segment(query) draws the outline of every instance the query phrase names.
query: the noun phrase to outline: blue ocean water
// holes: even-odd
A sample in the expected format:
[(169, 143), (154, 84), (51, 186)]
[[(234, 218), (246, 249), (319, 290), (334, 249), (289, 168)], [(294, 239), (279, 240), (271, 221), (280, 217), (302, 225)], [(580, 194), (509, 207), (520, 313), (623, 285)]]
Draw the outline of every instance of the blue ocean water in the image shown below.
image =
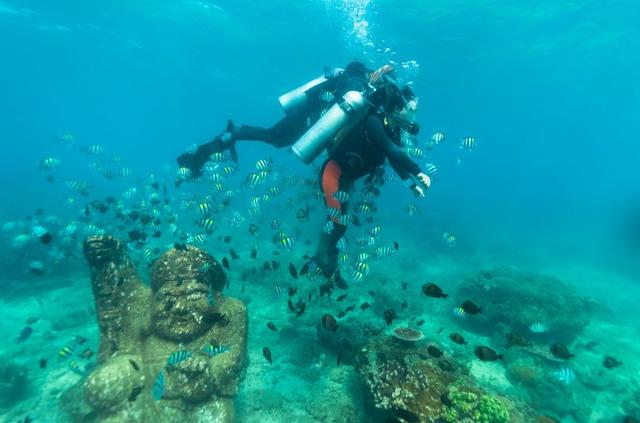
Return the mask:
[[(88, 275), (78, 239), (52, 247), (30, 240), (18, 247), (14, 238), (52, 215), (60, 228), (77, 219), (88, 201), (120, 195), (131, 186), (141, 187), (150, 174), (169, 185), (170, 196), (177, 204), (186, 193), (206, 194), (208, 186), (186, 183), (175, 189), (176, 156), (220, 133), (228, 120), (267, 127), (284, 115), (276, 99), (281, 94), (319, 75), (324, 66), (340, 66), (357, 59), (374, 68), (392, 62), (400, 80), (411, 83), (419, 99), (420, 140), (442, 131), (448, 139), (417, 161), (422, 167), (428, 161), (437, 164), (440, 173), (425, 199), (415, 199), (399, 181), (387, 182), (377, 203), (379, 219), (388, 242), (398, 241), (406, 267), (376, 268), (419, 286), (426, 282), (425, 265), (439, 270), (434, 275), (463, 275), (502, 265), (555, 276), (608, 308), (607, 318), (597, 317), (600, 330), (613, 329), (608, 338), (616, 338), (616, 323), (630, 326), (630, 341), (639, 339), (633, 301), (640, 292), (640, 195), (636, 170), (640, 156), (640, 84), (637, 70), (640, 65), (640, 4), (631, 0), (451, 1), (390, 0), (230, 1), (188, 0), (106, 1), (34, 1), (0, 0), (0, 129), (3, 149), (0, 172), (3, 194), (0, 223), (11, 223), (1, 235), (5, 317), (18, 313), (20, 321), (38, 312), (19, 310), (70, 279), (85, 287), (90, 302)], [(240, 182), (258, 159), (270, 158), (288, 174), (317, 178), (317, 167), (306, 167), (286, 151), (260, 143), (238, 143), (240, 176), (228, 184), (245, 200), (255, 194)], [(640, 395), (631, 389), (608, 411), (558, 416), (563, 421), (618, 421), (640, 409)], [(6, 406), (6, 417), (34, 406), (41, 418), (58, 405), (49, 397), (36, 403), (41, 376), (28, 396)], [(133, 169), (134, 177), (107, 180), (88, 166), (119, 155), (122, 161), (108, 167)], [(315, 244), (321, 218), (294, 224)], [(93, 186), (89, 197), (78, 196), (63, 181), (81, 180)], [(478, 146), (473, 152), (458, 149), (457, 139), (474, 135)], [(101, 145), (106, 152), (98, 159), (79, 152), (80, 146)], [(53, 171), (38, 170), (41, 159), (57, 157), (62, 165)], [(42, 261), (46, 275), (38, 278), (28, 269), (30, 261)], [(225, 248), (212, 239), (206, 249), (219, 259)], [(441, 239), (444, 232), (456, 234), (456, 246), (450, 249)], [(421, 213), (410, 218), (402, 209), (409, 202), (417, 205)], [(56, 140), (63, 134), (72, 134), (76, 145), (68, 147)], [(12, 340), (21, 332), (19, 326), (2, 332)], [(637, 376), (640, 362), (623, 361)], [(15, 356), (13, 341), (1, 349)], [(240, 201), (233, 206), (246, 214), (248, 206)], [(164, 227), (164, 245), (173, 242)], [(297, 254), (313, 253), (311, 245)], [(632, 344), (615, 348), (629, 352)]]

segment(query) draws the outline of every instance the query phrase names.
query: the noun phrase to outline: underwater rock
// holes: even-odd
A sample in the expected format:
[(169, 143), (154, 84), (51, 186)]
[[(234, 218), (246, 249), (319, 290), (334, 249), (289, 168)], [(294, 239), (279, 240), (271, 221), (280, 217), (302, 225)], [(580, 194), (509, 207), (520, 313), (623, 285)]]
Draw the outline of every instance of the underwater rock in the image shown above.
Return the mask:
[[(488, 271), (482, 271), (462, 282), (455, 297), (459, 301), (469, 299), (483, 307), (482, 312), (458, 321), (472, 329), (490, 333), (501, 323), (513, 332), (526, 335), (535, 340), (551, 340), (568, 344), (575, 338), (590, 321), (594, 312), (601, 308), (594, 301), (580, 296), (570, 287), (554, 277), (507, 269), (497, 269)], [(532, 334), (528, 327), (535, 323), (541, 323), (549, 329), (547, 333)]]
[(17, 364), (10, 359), (7, 355), (0, 357), (0, 407), (9, 407), (13, 406), (28, 396), (30, 389), (28, 374), (28, 368)]
[[(235, 414), (233, 400), (246, 366), (247, 311), (240, 301), (223, 296), (222, 291), (228, 281), (220, 264), (203, 250), (190, 246), (182, 250), (171, 249), (156, 260), (151, 269), (151, 289), (142, 284), (122, 242), (109, 236), (92, 236), (84, 242), (84, 252), (90, 267), (100, 338), (97, 366), (84, 380), (62, 396), (63, 401), (75, 398), (80, 406), (61, 405), (72, 420), (89, 422), (154, 421), (209, 421), (232, 422)], [(168, 359), (176, 352), (180, 359)], [(77, 399), (82, 392), (82, 401)]]

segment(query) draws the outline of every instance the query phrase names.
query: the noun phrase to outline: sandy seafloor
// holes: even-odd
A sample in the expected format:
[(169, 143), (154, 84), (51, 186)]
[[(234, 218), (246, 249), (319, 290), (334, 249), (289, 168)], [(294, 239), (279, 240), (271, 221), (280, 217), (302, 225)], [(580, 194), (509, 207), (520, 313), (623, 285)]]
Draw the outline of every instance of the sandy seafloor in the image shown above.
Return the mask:
[[(247, 304), (249, 313), (249, 364), (236, 399), (237, 422), (331, 422), (368, 421), (362, 409), (363, 391), (355, 371), (348, 365), (336, 366), (336, 356), (320, 346), (316, 338), (316, 326), (322, 312), (335, 312), (348, 304), (369, 301), (374, 307), (364, 312), (357, 309), (344, 319), (373, 319), (383, 325), (382, 318), (374, 315), (375, 300), (366, 292), (372, 290), (392, 296), (400, 302), (406, 299), (410, 307), (400, 313), (399, 323), (415, 316), (425, 319), (426, 342), (434, 342), (442, 346), (446, 354), (474, 359), (472, 345), (491, 344), (491, 340), (458, 328), (450, 312), (450, 304), (438, 303), (426, 309), (421, 305), (420, 286), (427, 281), (436, 281), (447, 291), (454, 292), (458, 281), (482, 269), (510, 265), (520, 269), (554, 275), (586, 295), (593, 297), (611, 310), (606, 320), (593, 320), (570, 347), (577, 356), (573, 362), (576, 369), (591, 368), (594, 372), (588, 378), (578, 381), (582, 386), (573, 393), (585, 396), (585, 406), (590, 408), (590, 422), (613, 422), (623, 414), (621, 402), (640, 378), (640, 324), (637, 319), (637, 299), (627, 294), (636, 288), (636, 282), (625, 276), (571, 263), (544, 265), (532, 257), (521, 263), (491, 259), (477, 254), (465, 259), (448, 255), (431, 255), (428, 260), (415, 261), (418, 246), (405, 244), (402, 253), (371, 265), (371, 273), (385, 272), (387, 282), (383, 288), (362, 282), (350, 284), (348, 300), (338, 303), (324, 298), (311, 304), (304, 316), (297, 318), (287, 312), (286, 300), (274, 295), (273, 284), (291, 282), (284, 263), (280, 271), (253, 283), (247, 281), (244, 294), (238, 277), (244, 265), (252, 264), (246, 257), (233, 262), (229, 274), (231, 285), (224, 294), (241, 299)], [(0, 337), (3, 341), (3, 356), (29, 368), (29, 393), (21, 402), (0, 412), (1, 421), (14, 422), (28, 415), (38, 422), (66, 421), (59, 410), (59, 397), (82, 377), (70, 370), (68, 361), (59, 361), (56, 356), (59, 349), (78, 335), (88, 338), (87, 345), (95, 350), (99, 343), (88, 271), (79, 267), (77, 274), (59, 278), (26, 276), (24, 281), (12, 281), (33, 285), (24, 291), (35, 293), (0, 300)], [(471, 365), (471, 373), (482, 386), (508, 396), (520, 395), (519, 388), (509, 383), (503, 365), (476, 361)], [(602, 358), (605, 354), (614, 355), (625, 364), (614, 376), (603, 375)], [(14, 342), (26, 319), (33, 316), (39, 317), (30, 340), (23, 343)], [(461, 346), (450, 343), (446, 336), (455, 331), (463, 333), (469, 345)], [(302, 293), (311, 290), (319, 283), (301, 279), (297, 284)], [(273, 365), (269, 365), (261, 354), (265, 345), (273, 352)], [(600, 342), (596, 349), (589, 350), (581, 348), (593, 340)], [(265, 328), (270, 319), (280, 329), (276, 333)], [(47, 358), (50, 364), (43, 370), (38, 367), (39, 358)], [(400, 289), (401, 281), (407, 281), (409, 286), (406, 292)], [(280, 262), (287, 263), (287, 256), (279, 256)], [(436, 333), (439, 327), (447, 328), (441, 334)]]

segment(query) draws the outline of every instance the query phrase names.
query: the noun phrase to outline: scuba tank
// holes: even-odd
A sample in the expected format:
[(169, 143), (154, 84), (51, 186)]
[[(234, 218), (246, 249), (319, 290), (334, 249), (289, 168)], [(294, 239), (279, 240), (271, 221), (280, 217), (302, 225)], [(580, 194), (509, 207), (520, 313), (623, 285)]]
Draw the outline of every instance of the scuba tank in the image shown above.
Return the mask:
[(335, 104), (313, 125), (295, 142), (291, 148), (293, 153), (305, 163), (310, 164), (334, 138), (340, 134), (345, 134), (356, 125), (357, 125), (366, 114), (370, 105), (364, 94), (358, 91), (349, 91)]
[(307, 92), (311, 89), (319, 86), (327, 82), (328, 78), (324, 75), (310, 81), (305, 84), (286, 93), (280, 96), (278, 100), (285, 114), (289, 114), (289, 112), (302, 106), (308, 101)]
[(293, 110), (305, 105), (308, 100), (307, 93), (313, 89), (318, 89), (328, 81), (343, 74), (344, 70), (340, 68), (335, 68), (325, 67), (323, 75), (304, 84), (280, 96), (278, 100), (286, 115), (288, 114)]

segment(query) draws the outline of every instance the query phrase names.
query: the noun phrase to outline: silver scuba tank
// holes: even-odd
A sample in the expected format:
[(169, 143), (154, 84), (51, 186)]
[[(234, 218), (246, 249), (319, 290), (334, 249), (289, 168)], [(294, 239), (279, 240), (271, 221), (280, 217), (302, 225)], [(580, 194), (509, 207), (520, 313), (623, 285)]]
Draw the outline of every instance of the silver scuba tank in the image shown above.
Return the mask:
[(291, 148), (293, 153), (306, 164), (311, 163), (322, 151), (339, 133), (345, 134), (365, 116), (368, 109), (369, 105), (363, 93), (356, 91), (349, 91), (335, 104), (313, 125), (295, 142)]
[(305, 84), (286, 93), (280, 96), (278, 100), (286, 115), (287, 113), (303, 105), (307, 102), (307, 91), (328, 81), (327, 76), (321, 76), (310, 81)]

